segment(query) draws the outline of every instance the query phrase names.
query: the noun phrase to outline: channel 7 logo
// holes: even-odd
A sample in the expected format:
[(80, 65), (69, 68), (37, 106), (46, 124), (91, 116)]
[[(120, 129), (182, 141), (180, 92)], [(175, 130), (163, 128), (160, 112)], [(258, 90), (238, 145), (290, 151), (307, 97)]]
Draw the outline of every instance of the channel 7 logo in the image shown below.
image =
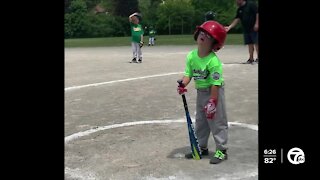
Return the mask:
[(287, 158), (290, 163), (295, 164), (295, 165), (300, 164), (305, 162), (305, 155), (303, 151), (299, 148), (295, 147), (295, 148), (290, 149), (287, 154)]

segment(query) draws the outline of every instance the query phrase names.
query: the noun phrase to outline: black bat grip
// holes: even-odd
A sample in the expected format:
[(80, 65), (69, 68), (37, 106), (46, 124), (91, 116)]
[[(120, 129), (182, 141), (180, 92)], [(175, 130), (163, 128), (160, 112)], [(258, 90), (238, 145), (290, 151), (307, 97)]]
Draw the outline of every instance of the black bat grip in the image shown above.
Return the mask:
[[(184, 106), (186, 112), (189, 113), (188, 108), (187, 102), (186, 99), (185, 94), (180, 95), (182, 96), (182, 98)], [(183, 82), (182, 84), (183, 81), (181, 80), (177, 80), (177, 83), (179, 83), (179, 86), (184, 86)]]
[(177, 81), (179, 85), (179, 86), (183, 86), (183, 82), (182, 84), (183, 80), (179, 79), (181, 80), (177, 80)]

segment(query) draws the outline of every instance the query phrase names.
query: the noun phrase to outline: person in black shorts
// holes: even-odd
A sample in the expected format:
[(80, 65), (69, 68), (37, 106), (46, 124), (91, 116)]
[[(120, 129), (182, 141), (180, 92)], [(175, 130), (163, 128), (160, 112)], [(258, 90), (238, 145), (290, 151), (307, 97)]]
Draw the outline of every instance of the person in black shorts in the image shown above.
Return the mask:
[[(248, 45), (249, 55), (249, 59), (244, 63), (249, 64), (259, 63), (258, 39), (259, 17), (258, 9), (257, 5), (254, 1), (240, 0), (236, 0), (237, 5), (238, 7), (236, 15), (234, 19), (230, 25), (225, 27), (227, 32), (234, 27), (241, 21), (241, 22), (243, 29), (244, 40), (244, 44)], [(256, 51), (257, 57), (254, 61), (254, 50)]]

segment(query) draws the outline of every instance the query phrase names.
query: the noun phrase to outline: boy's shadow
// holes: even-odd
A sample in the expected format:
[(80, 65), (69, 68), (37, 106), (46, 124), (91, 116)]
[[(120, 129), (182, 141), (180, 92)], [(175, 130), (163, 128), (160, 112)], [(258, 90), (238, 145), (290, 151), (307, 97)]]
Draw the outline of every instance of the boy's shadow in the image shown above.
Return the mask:
[[(178, 149), (173, 149), (167, 157), (167, 158), (176, 159), (185, 159), (185, 154), (190, 153), (191, 151), (191, 147), (189, 146), (184, 146), (186, 147), (176, 148)], [(213, 152), (209, 150), (209, 155), (202, 156), (202, 159), (210, 159), (211, 156), (213, 156), (214, 152)]]

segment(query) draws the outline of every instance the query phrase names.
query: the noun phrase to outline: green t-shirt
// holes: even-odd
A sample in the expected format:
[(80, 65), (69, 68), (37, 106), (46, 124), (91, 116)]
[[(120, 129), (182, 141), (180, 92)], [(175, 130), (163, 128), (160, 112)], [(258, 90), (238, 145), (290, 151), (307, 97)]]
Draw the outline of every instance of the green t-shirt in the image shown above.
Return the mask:
[(190, 78), (190, 79), (193, 78), (195, 82), (195, 88), (197, 89), (204, 88), (208, 88), (214, 85), (220, 86), (224, 83), (222, 63), (221, 62), (214, 52), (212, 52), (207, 56), (201, 59), (198, 55), (198, 49), (195, 49), (188, 53), (186, 60), (186, 64), (185, 71), (184, 75)]
[(149, 31), (149, 36), (151, 37), (155, 37), (156, 31), (152, 29), (152, 30)]
[(137, 42), (138, 44), (141, 40), (141, 34), (142, 36), (144, 32), (141, 25), (140, 24), (136, 24), (130, 23), (131, 30), (132, 42)]

